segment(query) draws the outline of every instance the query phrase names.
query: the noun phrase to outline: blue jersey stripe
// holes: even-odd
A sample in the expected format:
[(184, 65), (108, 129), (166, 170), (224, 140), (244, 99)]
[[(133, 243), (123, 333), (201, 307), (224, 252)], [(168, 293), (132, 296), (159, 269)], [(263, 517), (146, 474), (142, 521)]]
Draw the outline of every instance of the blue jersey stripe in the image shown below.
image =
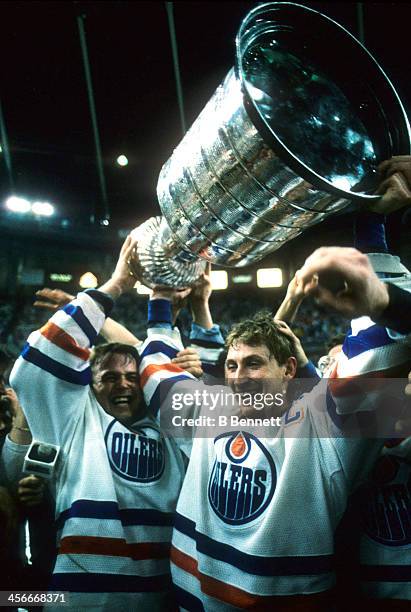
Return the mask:
[(63, 308), (64, 312), (72, 318), (78, 325), (87, 337), (89, 341), (90, 345), (94, 345), (98, 334), (85, 315), (81, 307), (79, 306), (75, 306), (70, 303)]
[(161, 298), (159, 299), (149, 300), (148, 305), (148, 327), (153, 327), (159, 323), (166, 324), (171, 330), (172, 326), (172, 306), (170, 300)]
[(168, 379), (162, 380), (158, 385), (149, 403), (149, 408), (152, 415), (156, 416), (160, 409), (167, 395), (170, 390), (178, 381), (182, 381), (193, 380), (191, 377), (185, 374), (181, 374)]
[(195, 540), (197, 551), (217, 560), (230, 564), (240, 570), (251, 574), (263, 576), (317, 575), (331, 572), (334, 567), (334, 555), (271, 557), (264, 557), (243, 553), (236, 548), (216, 541), (196, 531), (194, 522), (177, 513), (175, 528), (185, 535)]
[(160, 592), (171, 588), (171, 578), (169, 574), (153, 576), (147, 576), (112, 574), (88, 573), (79, 573), (54, 573), (51, 579), (50, 590), (55, 591), (89, 592), (93, 593), (124, 592), (136, 593), (141, 592)]
[(364, 565), (360, 567), (361, 579), (365, 581), (386, 582), (411, 582), (411, 565)]
[(166, 354), (165, 355), (172, 359), (177, 355), (178, 351), (174, 348), (169, 346), (162, 341), (157, 341), (157, 340), (149, 343), (140, 356), (142, 360), (146, 356), (158, 353)]
[(103, 307), (106, 318), (110, 314), (114, 306), (114, 301), (112, 297), (105, 293), (95, 289), (85, 289), (84, 293), (88, 294), (91, 298)]
[(183, 589), (174, 585), (174, 591), (176, 595), (177, 602), (180, 608), (183, 608), (192, 612), (204, 612), (204, 607), (200, 599)]
[(21, 356), (27, 361), (48, 372), (54, 376), (64, 381), (78, 385), (85, 386), (91, 384), (92, 380), (91, 369), (88, 367), (81, 371), (77, 371), (56, 361), (35, 348), (26, 343), (22, 351)]
[(174, 522), (174, 513), (170, 513), (152, 509), (119, 509), (117, 502), (106, 502), (86, 500), (77, 500), (66, 510), (61, 513), (57, 519), (56, 523), (59, 530), (69, 518), (85, 518), (115, 520), (119, 520), (123, 526), (129, 526), (142, 525), (172, 527)]
[(350, 359), (359, 355), (368, 350), (379, 348), (395, 343), (395, 341), (389, 337), (385, 328), (378, 325), (374, 325), (364, 330), (360, 331), (356, 336), (347, 335), (344, 341), (343, 347), (343, 351), (349, 360)]
[(318, 373), (314, 365), (310, 360), (306, 365), (302, 367), (297, 367), (295, 378), (297, 379), (300, 378), (312, 379), (315, 384), (321, 380), (321, 378)]

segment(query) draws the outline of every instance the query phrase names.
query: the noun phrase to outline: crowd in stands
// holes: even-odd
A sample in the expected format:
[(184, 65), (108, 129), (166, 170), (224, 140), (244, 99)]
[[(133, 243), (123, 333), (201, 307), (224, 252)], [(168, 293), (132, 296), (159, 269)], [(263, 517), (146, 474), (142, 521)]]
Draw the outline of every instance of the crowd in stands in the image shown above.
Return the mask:
[[(294, 332), (302, 340), (310, 358), (315, 361), (326, 351), (330, 338), (343, 333), (345, 329), (344, 319), (334, 312), (318, 304), (312, 299), (308, 299), (302, 303), (293, 327)], [(256, 293), (252, 295), (251, 294), (238, 296), (221, 292), (214, 293), (211, 299), (211, 306), (215, 322), (219, 322), (224, 338), (233, 324), (251, 316), (258, 310), (266, 309), (274, 313), (282, 299), (277, 293), (275, 299), (267, 289), (267, 296)], [(47, 321), (50, 312), (32, 306), (32, 301), (27, 301), (22, 307), (16, 308), (8, 302), (0, 303), (1, 323), (0, 338), (13, 354), (19, 355), (29, 334)], [(111, 316), (127, 328), (137, 337), (143, 340), (146, 335), (145, 323), (147, 315), (147, 297), (131, 292), (120, 297)], [(178, 322), (182, 332), (188, 335), (191, 323), (190, 311), (185, 309), (180, 313)]]

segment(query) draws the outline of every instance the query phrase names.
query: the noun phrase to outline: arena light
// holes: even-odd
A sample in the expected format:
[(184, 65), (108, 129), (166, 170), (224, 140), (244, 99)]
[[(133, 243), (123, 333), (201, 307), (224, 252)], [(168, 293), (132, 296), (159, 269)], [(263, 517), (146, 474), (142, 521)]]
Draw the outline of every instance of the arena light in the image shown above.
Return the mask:
[(281, 287), (283, 283), (282, 269), (278, 268), (265, 268), (257, 270), (257, 286), (260, 288), (264, 288)]
[(91, 288), (96, 288), (98, 285), (98, 280), (96, 276), (91, 272), (85, 272), (80, 278), (79, 283), (80, 287), (84, 289)]
[(6, 206), (10, 211), (18, 213), (27, 213), (30, 211), (31, 207), (30, 203), (27, 199), (15, 196), (11, 196), (5, 201)]
[(61, 273), (51, 273), (49, 277), (51, 281), (56, 282), (66, 283), (71, 281), (73, 277), (72, 276), (71, 274)]
[(124, 167), (128, 165), (128, 158), (124, 155), (123, 154), (118, 156), (116, 161), (119, 166)]
[(48, 202), (35, 201), (32, 205), (31, 208), (33, 214), (39, 216), (52, 216), (54, 213), (54, 206)]
[(226, 271), (220, 270), (213, 270), (210, 277), (211, 281), (211, 285), (213, 290), (222, 290), (227, 289), (228, 285), (228, 276)]
[(139, 281), (138, 280), (135, 286), (137, 293), (141, 295), (151, 295), (152, 291), (151, 289), (144, 285)]
[(252, 274), (237, 274), (239, 275), (234, 275), (232, 276), (232, 280), (233, 284), (246, 284), (252, 282), (253, 278)]

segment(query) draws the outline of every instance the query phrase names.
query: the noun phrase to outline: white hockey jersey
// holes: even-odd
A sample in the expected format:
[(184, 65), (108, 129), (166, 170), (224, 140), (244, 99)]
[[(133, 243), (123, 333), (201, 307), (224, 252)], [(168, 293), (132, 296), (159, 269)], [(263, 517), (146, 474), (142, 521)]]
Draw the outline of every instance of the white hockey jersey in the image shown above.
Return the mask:
[[(345, 509), (348, 495), (364, 477), (379, 453), (383, 441), (337, 437), (339, 410), (330, 391), (322, 394), (314, 390), (293, 405), (284, 417), (276, 438), (258, 438), (249, 431), (229, 431), (214, 438), (194, 437), (190, 461), (178, 504), (171, 554), (173, 579), (182, 609), (216, 611), (239, 609), (268, 610), (288, 605), (287, 609), (321, 610), (321, 595), (333, 586), (334, 531)], [(352, 332), (346, 344), (342, 367), (347, 377), (347, 389), (341, 380), (337, 390), (344, 411), (360, 401), (352, 393), (355, 376), (382, 372), (388, 366), (403, 364), (410, 356), (410, 349), (405, 343), (392, 341), (384, 330), (372, 324), (371, 320), (362, 320)], [(177, 336), (152, 329), (142, 350), (141, 377), (147, 402), (155, 408), (168, 393), (177, 392), (187, 374), (177, 371), (170, 361), (180, 347)], [(323, 407), (318, 410), (319, 399)], [(167, 389), (161, 393), (162, 384)]]
[(153, 418), (147, 418), (135, 423), (130, 430), (104, 411), (95, 398), (90, 387), (91, 373), (88, 361), (90, 348), (104, 322), (105, 317), (100, 306), (87, 293), (80, 293), (78, 298), (56, 313), (42, 329), (31, 334), (25, 347), (13, 370), (12, 383), (22, 404), (34, 439), (59, 446), (62, 450), (55, 480), (56, 494), (56, 516), (58, 528), (58, 556), (50, 589), (54, 591), (70, 591), (70, 610), (163, 610), (172, 608), (169, 554), (174, 512), (184, 473), (184, 467), (180, 452), (172, 441), (164, 438)]
[(384, 448), (372, 472), (372, 476), (368, 484), (361, 493), (361, 514), (363, 531), (360, 546), (360, 573), (362, 590), (367, 596), (380, 599), (411, 600), (411, 437), (401, 441), (399, 440)]

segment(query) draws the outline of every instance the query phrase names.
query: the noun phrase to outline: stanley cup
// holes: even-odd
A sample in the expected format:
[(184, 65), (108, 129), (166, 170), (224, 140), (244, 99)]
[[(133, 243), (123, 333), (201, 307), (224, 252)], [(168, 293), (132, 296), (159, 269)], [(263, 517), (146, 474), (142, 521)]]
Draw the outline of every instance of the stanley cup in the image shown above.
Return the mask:
[[(360, 207), (378, 198), (373, 193), (377, 183), (376, 168), (381, 161), (395, 155), (410, 154), (410, 126), (401, 101), (388, 77), (364, 46), (339, 24), (315, 10), (293, 3), (274, 2), (256, 6), (245, 18), (236, 37), (236, 63), (161, 170), (156, 191), (163, 216), (151, 218), (134, 231), (138, 239), (138, 259), (144, 271), (144, 282), (150, 285), (188, 286), (203, 272), (206, 260), (228, 267), (243, 267), (258, 261), (304, 231), (354, 202)], [(130, 263), (131, 269), (138, 264), (135, 256)]]

